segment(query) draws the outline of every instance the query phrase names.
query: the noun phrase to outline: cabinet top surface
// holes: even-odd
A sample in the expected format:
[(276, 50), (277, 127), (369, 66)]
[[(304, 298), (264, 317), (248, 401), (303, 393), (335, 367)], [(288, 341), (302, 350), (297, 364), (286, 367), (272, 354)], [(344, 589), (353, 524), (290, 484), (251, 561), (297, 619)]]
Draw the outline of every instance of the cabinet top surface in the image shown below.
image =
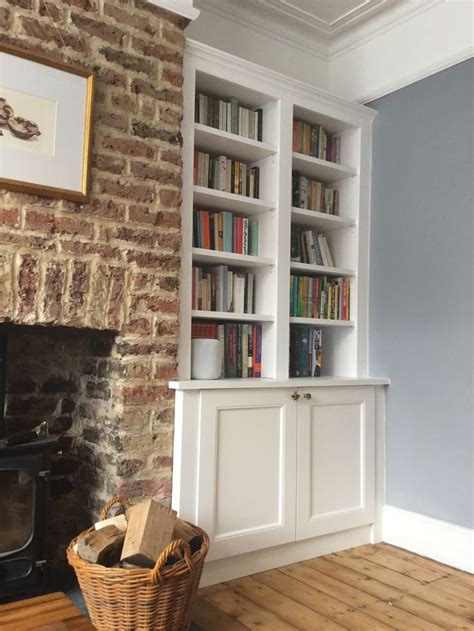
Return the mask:
[(169, 387), (174, 390), (235, 389), (274, 388), (293, 388), (341, 386), (384, 386), (390, 384), (390, 379), (386, 378), (366, 377), (362, 378), (338, 377), (321, 377), (319, 378), (295, 378), (282, 380), (262, 378), (254, 379), (228, 379), (206, 380), (191, 380), (173, 381), (169, 382)]

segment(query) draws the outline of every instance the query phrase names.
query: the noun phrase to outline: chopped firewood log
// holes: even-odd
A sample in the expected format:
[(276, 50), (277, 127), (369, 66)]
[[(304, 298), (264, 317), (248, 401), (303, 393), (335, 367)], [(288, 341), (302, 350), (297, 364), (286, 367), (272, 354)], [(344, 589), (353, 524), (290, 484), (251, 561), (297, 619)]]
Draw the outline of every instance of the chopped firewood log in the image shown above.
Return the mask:
[(187, 523), (179, 518), (177, 517), (173, 533), (173, 539), (183, 539), (190, 545), (191, 553), (192, 554), (199, 550), (202, 544), (202, 536), (196, 533), (192, 526)]
[(153, 567), (163, 549), (170, 543), (176, 518), (176, 512), (151, 499), (142, 502), (131, 507), (128, 512), (128, 525), (121, 557), (122, 561), (146, 567)]
[(125, 537), (125, 533), (121, 532), (116, 526), (111, 525), (82, 535), (77, 542), (77, 553), (82, 559), (91, 563), (95, 563), (107, 566), (110, 566), (119, 561)]
[(125, 514), (120, 514), (95, 523), (94, 526), (95, 529), (98, 530), (107, 526), (112, 525), (116, 526), (121, 532), (125, 532), (127, 529), (127, 520)]

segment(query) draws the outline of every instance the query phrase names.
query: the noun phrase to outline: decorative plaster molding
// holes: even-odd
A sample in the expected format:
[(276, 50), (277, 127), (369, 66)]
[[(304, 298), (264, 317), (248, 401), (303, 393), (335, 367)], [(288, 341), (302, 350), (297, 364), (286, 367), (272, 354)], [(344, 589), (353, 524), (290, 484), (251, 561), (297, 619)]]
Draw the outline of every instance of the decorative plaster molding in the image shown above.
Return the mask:
[(424, 68), (413, 73), (405, 75), (401, 78), (395, 81), (385, 84), (380, 88), (368, 93), (363, 94), (355, 98), (356, 102), (363, 104), (369, 103), (375, 100), (437, 73), (473, 57), (474, 55), (474, 45), (447, 57), (446, 57), (435, 63), (424, 67)]

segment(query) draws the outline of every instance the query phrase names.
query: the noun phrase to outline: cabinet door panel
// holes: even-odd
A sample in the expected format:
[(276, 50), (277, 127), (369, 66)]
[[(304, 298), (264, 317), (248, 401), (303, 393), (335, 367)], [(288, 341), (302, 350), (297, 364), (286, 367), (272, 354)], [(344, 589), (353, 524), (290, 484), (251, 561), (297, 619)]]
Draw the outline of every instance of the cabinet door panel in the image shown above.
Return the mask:
[(301, 400), (298, 410), (298, 446), (297, 537), (301, 539), (355, 527), (373, 522), (375, 518), (375, 441), (374, 394), (372, 388), (328, 389), (317, 388), (303, 391), (312, 395), (311, 400)]
[(210, 534), (211, 544), (209, 558), (216, 559), (288, 542), (295, 539), (296, 445), (296, 404), (292, 401), (288, 390), (276, 391), (258, 390), (235, 394), (231, 391), (203, 393), (201, 406), (198, 495), (198, 523)]

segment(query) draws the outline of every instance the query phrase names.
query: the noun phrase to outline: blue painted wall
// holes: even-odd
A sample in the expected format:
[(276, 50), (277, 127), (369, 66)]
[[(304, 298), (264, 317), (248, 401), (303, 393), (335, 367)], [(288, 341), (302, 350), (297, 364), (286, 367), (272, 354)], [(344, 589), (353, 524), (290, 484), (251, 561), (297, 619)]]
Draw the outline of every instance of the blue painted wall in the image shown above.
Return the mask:
[(473, 230), (474, 60), (469, 60), (370, 103), (378, 112), (374, 125), (370, 270), (370, 319), (369, 358), (371, 375), (391, 377), (386, 406), (386, 504), (470, 528), (474, 527), (473, 297)]

